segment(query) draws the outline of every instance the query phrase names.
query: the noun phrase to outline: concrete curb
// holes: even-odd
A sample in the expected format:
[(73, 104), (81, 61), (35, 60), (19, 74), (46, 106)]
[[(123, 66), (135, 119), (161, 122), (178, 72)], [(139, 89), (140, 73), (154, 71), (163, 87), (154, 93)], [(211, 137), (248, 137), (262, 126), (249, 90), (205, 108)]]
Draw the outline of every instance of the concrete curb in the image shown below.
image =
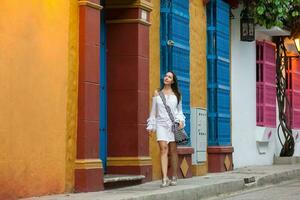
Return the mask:
[(186, 188), (181, 188), (180, 190), (161, 193), (151, 194), (146, 196), (144, 195), (133, 198), (123, 199), (126, 200), (142, 200), (140, 199), (147, 200), (168, 200), (170, 199), (175, 200), (179, 199), (196, 200), (210, 197), (225, 193), (227, 193), (239, 191), (245, 188), (245, 185), (243, 180), (235, 180), (237, 181), (233, 181), (216, 184), (203, 186), (196, 186), (192, 188), (190, 186)]
[(190, 187), (186, 188), (182, 188), (176, 191), (172, 191), (161, 193), (152, 194), (134, 197), (135, 198), (126, 198), (123, 200), (170, 200), (168, 199), (177, 200), (187, 199), (190, 200), (195, 200), (217, 196), (221, 194), (231, 193), (252, 188), (261, 187), (267, 185), (273, 184), (277, 184), (281, 182), (295, 179), (300, 177), (300, 169), (293, 169), (295, 170), (290, 170), (269, 175), (267, 175), (257, 178), (256, 182), (248, 184), (245, 184), (243, 179), (221, 183), (203, 186), (196, 186), (192, 188)]
[(259, 186), (263, 186), (269, 184), (277, 184), (281, 182), (298, 178), (300, 178), (300, 169), (292, 169), (294, 170), (290, 170), (282, 172), (269, 175), (264, 176), (260, 178), (256, 181), (256, 185)]
[(209, 198), (225, 194), (233, 193), (261, 187), (268, 185), (274, 185), (286, 181), (300, 178), (300, 167), (299, 163), (294, 165), (256, 166), (237, 169), (233, 171), (222, 173), (215, 173), (200, 177), (195, 177), (188, 179), (180, 179), (178, 182), (178, 186), (171, 186), (163, 189), (159, 188), (160, 181), (155, 181), (135, 186), (98, 192), (53, 195), (41, 197), (34, 197), (29, 199), (48, 200), (171, 200), (195, 200)]

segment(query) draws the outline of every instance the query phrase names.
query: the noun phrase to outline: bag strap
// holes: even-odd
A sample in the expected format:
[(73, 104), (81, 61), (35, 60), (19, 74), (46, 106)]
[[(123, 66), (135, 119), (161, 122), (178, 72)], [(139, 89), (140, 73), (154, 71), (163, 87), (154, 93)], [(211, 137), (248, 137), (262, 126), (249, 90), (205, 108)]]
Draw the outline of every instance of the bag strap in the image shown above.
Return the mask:
[(168, 114), (170, 119), (171, 119), (172, 123), (176, 122), (175, 121), (175, 120), (170, 108), (166, 103), (166, 99), (164, 94), (161, 90), (159, 93), (159, 97), (160, 96), (162, 100), (166, 110)]

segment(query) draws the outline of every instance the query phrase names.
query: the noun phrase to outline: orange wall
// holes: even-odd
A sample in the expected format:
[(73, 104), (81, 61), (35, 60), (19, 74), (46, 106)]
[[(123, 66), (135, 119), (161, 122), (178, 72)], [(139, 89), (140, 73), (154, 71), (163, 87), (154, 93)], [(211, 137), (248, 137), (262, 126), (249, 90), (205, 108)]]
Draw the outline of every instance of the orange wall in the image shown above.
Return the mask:
[[(70, 164), (66, 162), (66, 139), (73, 135), (75, 130), (74, 120), (67, 117), (67, 113), (74, 117), (76, 99), (76, 71), (77, 67), (76, 54), (76, 33), (70, 34), (71, 9), (75, 17), (77, 11), (74, 7), (74, 0), (29, 0), (25, 1), (9, 0), (2, 0), (0, 6), (0, 86), (1, 90), (0, 107), (0, 199), (13, 199), (20, 197), (39, 195), (50, 193), (60, 193), (66, 190), (66, 177), (72, 182), (71, 172), (67, 170)], [(74, 150), (74, 135), (68, 147)], [(73, 65), (73, 71), (69, 73), (70, 65)], [(67, 86), (71, 81), (73, 90)], [(73, 124), (68, 126), (67, 122)]]

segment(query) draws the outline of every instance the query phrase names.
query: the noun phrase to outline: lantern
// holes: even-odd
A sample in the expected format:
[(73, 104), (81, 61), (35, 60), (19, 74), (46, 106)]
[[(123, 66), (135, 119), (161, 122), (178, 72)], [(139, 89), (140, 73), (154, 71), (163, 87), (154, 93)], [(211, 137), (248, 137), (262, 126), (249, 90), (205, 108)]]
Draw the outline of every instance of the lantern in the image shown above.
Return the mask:
[(240, 37), (241, 41), (246, 41), (250, 42), (255, 40), (255, 27), (254, 18), (250, 12), (249, 11), (248, 7), (247, 7), (243, 9), (240, 15)]
[(294, 38), (295, 45), (299, 54), (300, 54), (300, 38), (296, 38), (295, 40)]

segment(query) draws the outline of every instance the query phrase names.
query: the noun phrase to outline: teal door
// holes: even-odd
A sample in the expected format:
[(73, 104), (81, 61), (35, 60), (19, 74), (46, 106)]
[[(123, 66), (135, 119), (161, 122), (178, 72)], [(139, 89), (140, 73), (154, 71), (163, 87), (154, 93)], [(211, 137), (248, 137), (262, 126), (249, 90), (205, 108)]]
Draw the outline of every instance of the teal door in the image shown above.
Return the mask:
[(223, 146), (230, 145), (231, 141), (230, 130), (230, 122), (231, 118), (230, 109), (230, 16), (229, 18), (230, 8), (229, 4), (222, 0), (211, 0), (207, 6), (207, 74), (208, 86), (207, 90), (208, 94), (208, 142), (209, 146)]
[(180, 89), (183, 99), (182, 106), (183, 104), (183, 111), (186, 118), (186, 130), (189, 136), (190, 132), (190, 52), (189, 35), (190, 31), (189, 26), (189, 0), (161, 0), (161, 30), (160, 34), (161, 46), (161, 82), (165, 74), (168, 70), (172, 70), (176, 75), (178, 79)]
[[(101, 12), (100, 39), (100, 128), (99, 132), (100, 134), (100, 159), (102, 160), (103, 168), (104, 172), (106, 172), (107, 154), (107, 90), (106, 65), (106, 30), (105, 17), (105, 13), (103, 9)], [(105, 1), (101, 0), (101, 5), (103, 5)]]

